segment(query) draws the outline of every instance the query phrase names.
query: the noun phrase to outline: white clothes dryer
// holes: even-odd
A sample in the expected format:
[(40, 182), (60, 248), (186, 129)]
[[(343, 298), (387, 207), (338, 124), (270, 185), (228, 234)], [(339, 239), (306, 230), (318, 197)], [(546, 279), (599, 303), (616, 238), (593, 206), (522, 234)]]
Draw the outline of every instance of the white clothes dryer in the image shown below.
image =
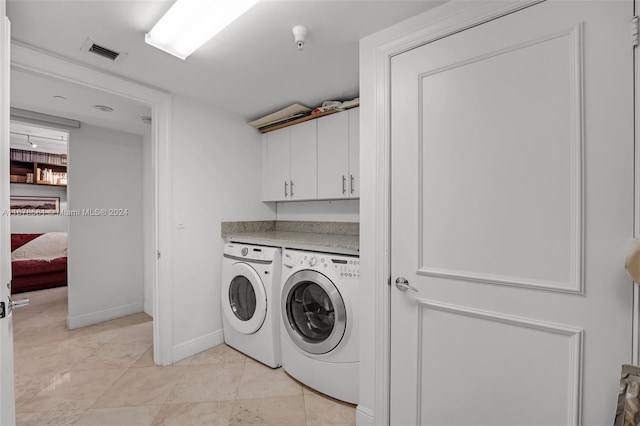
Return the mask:
[(224, 255), (222, 269), (222, 294), (223, 330), (225, 343), (270, 367), (275, 368), (281, 366), (281, 357), (279, 321), (281, 258), (281, 249), (277, 248), (230, 243), (224, 245)]
[(359, 287), (359, 257), (286, 249), (283, 251), (282, 266), (281, 323), (282, 366), (287, 373), (308, 386), (337, 399), (357, 405), (359, 390), (359, 338), (358, 309)]

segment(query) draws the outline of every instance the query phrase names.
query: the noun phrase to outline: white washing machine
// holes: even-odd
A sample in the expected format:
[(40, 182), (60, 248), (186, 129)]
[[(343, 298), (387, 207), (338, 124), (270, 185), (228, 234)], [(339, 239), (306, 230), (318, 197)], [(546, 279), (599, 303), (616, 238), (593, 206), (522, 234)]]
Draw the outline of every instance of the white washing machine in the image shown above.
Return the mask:
[(359, 336), (358, 313), (359, 283), (359, 257), (285, 249), (282, 255), (281, 331), (282, 355), (282, 366), (287, 373), (306, 385), (332, 397), (354, 404), (358, 404), (359, 376)]
[(224, 339), (226, 344), (275, 369), (281, 365), (280, 331), (279, 324), (281, 257), (281, 249), (277, 248), (231, 243), (224, 245), (224, 255), (222, 269), (222, 302)]

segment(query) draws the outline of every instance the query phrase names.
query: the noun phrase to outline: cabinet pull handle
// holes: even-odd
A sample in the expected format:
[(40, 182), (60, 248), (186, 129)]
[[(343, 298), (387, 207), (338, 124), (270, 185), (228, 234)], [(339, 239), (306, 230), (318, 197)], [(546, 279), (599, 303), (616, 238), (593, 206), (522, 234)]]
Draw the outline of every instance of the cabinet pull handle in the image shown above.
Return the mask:
[(350, 174), (350, 193), (353, 194), (354, 192), (354, 178), (353, 174)]
[(294, 194), (293, 190), (294, 184), (292, 180), (290, 180), (290, 196), (293, 196)]
[(287, 197), (288, 195), (288, 182), (286, 181), (284, 181), (284, 196)]
[(346, 194), (346, 179), (345, 175), (342, 175), (342, 193), (343, 195)]

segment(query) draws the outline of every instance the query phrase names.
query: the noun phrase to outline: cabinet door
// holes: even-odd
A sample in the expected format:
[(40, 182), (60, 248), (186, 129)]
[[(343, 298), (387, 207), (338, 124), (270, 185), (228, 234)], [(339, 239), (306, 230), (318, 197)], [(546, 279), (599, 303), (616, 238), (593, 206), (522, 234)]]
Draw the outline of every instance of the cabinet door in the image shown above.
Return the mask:
[(289, 128), (284, 128), (267, 133), (263, 137), (263, 170), (262, 197), (263, 201), (277, 201), (289, 199), (290, 169), (290, 154), (289, 150), (290, 138), (290, 133)]
[(291, 176), (290, 195), (289, 199), (299, 200), (306, 199), (313, 199), (317, 198), (317, 184), (318, 180), (317, 171), (317, 132), (316, 119), (290, 126), (290, 135)]
[(349, 117), (349, 186), (348, 184), (349, 192), (348, 197), (359, 198), (359, 177), (360, 173), (359, 162), (360, 157), (359, 146), (360, 137), (359, 126), (360, 123), (359, 118), (359, 108), (353, 108), (348, 111)]
[(324, 199), (341, 198), (348, 196), (349, 174), (349, 149), (348, 145), (349, 129), (349, 116), (348, 112), (341, 112), (317, 119), (318, 133), (318, 198)]

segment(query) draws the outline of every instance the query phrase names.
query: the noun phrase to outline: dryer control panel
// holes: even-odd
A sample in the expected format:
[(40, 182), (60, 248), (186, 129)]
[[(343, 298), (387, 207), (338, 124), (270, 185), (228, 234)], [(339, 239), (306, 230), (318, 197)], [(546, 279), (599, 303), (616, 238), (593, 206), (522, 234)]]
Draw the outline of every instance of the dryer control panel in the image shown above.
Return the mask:
[(279, 248), (248, 245), (233, 243), (227, 243), (224, 247), (224, 257), (225, 257), (237, 260), (245, 260), (249, 262), (253, 261), (263, 263), (269, 263), (279, 258), (278, 254), (280, 250)]

